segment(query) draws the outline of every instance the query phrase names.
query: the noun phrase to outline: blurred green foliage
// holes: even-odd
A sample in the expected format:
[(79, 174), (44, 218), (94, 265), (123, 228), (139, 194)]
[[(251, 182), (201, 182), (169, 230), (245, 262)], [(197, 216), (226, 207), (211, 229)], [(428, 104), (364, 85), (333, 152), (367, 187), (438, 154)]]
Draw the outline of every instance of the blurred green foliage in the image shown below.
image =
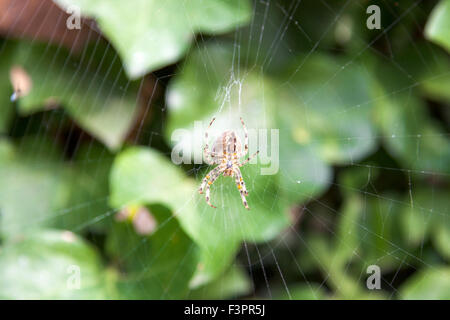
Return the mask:
[[(370, 30), (365, 27), (367, 3), (356, 1), (328, 4), (312, 1), (271, 1), (196, 0), (183, 7), (179, 1), (84, 1), (56, 0), (63, 9), (77, 3), (83, 15), (95, 18), (105, 38), (86, 45), (82, 53), (74, 53), (57, 44), (4, 37), (0, 45), (0, 298), (149, 299), (261, 297), (283, 299), (450, 299), (450, 242), (449, 201), (450, 149), (448, 133), (450, 94), (450, 1), (424, 3), (376, 1), (382, 11), (382, 30)], [(279, 171), (274, 175), (260, 175), (261, 170), (269, 166), (262, 162), (241, 169), (249, 191), (250, 212), (243, 207), (233, 179), (220, 178), (212, 187), (212, 202), (219, 208), (211, 209), (196, 190), (210, 168), (203, 165), (176, 165), (170, 161), (173, 134), (181, 129), (185, 140), (195, 139), (195, 121), (209, 122), (216, 115), (215, 132), (240, 128), (239, 115), (251, 129), (279, 129)], [(31, 91), (16, 101), (9, 101), (15, 87), (8, 77), (12, 66), (21, 66), (33, 81)], [(382, 269), (382, 291), (366, 289), (367, 266), (375, 264)], [(143, 235), (135, 225), (143, 211), (153, 226)], [(160, 93), (145, 97), (145, 83), (155, 78)], [(193, 154), (202, 148), (201, 141), (182, 145), (183, 154)], [(81, 281), (78, 290), (70, 287), (74, 268), (80, 268)]]
[(149, 72), (177, 61), (188, 49), (196, 32), (211, 34), (223, 33), (247, 22), (250, 18), (251, 8), (248, 0), (211, 0), (207, 4), (202, 0), (193, 0), (188, 3), (181, 3), (176, 0), (167, 0), (163, 2), (155, 0), (134, 0), (130, 2), (116, 1), (112, 4), (109, 0), (91, 1), (55, 0), (61, 6), (67, 8), (73, 5), (80, 7), (84, 16), (92, 16), (96, 18), (101, 29), (115, 47), (123, 59), (125, 69), (130, 78), (137, 78)]

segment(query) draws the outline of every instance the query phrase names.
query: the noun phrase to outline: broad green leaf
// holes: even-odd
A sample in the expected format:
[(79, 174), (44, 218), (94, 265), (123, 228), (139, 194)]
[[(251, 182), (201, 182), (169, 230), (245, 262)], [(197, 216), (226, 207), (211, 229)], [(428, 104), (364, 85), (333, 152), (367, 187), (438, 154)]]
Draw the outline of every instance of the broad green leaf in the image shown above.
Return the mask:
[(319, 157), (313, 148), (300, 146), (294, 142), (290, 137), (286, 137), (288, 130), (280, 132), (280, 157), (281, 161), (280, 170), (280, 179), (279, 183), (280, 191), (280, 196), (290, 204), (296, 204), (306, 202), (317, 197), (326, 190), (332, 181), (332, 168)]
[(450, 259), (450, 221), (448, 215), (446, 218), (442, 218), (443, 222), (437, 225), (436, 228), (435, 234), (433, 234), (434, 245), (437, 249), (442, 255), (444, 257), (448, 260)]
[(450, 54), (450, 0), (441, 0), (438, 5), (434, 8), (430, 16), (425, 29), (425, 36), (430, 40), (440, 45), (445, 48)]
[(70, 172), (71, 176), (70, 185), (70, 196), (63, 210), (67, 212), (55, 218), (55, 222), (57, 227), (77, 232), (88, 230), (98, 232), (102, 232), (108, 230), (115, 212), (108, 204), (109, 198), (109, 175), (114, 157), (106, 148), (98, 143), (90, 142), (81, 144), (74, 156)]
[(146, 299), (165, 299), (186, 298), (189, 282), (196, 268), (198, 261), (198, 248), (195, 244), (183, 231), (174, 217), (168, 209), (159, 205), (149, 207), (149, 212), (156, 221), (156, 226), (152, 234), (146, 235), (137, 234), (130, 221), (115, 221), (106, 241), (107, 252), (121, 265), (124, 272), (118, 283), (120, 290), (121, 298)]
[(401, 229), (404, 235), (405, 240), (413, 247), (417, 246), (425, 241), (427, 233), (430, 229), (431, 225), (430, 219), (430, 215), (417, 208), (411, 207), (407, 207), (403, 212), (401, 218)]
[(338, 231), (336, 235), (336, 247), (335, 249), (336, 257), (343, 266), (357, 256), (361, 255), (361, 251), (360, 226), (360, 217), (363, 212), (364, 204), (362, 198), (357, 194), (352, 194), (347, 196), (343, 205), (339, 219), (338, 227)]
[[(381, 87), (374, 87), (374, 90), (378, 90), (374, 120), (380, 131), (385, 146), (388, 152), (395, 158), (399, 160), (409, 169), (421, 171), (432, 171), (442, 173), (447, 173), (450, 166), (450, 143), (444, 135), (439, 123), (430, 118), (422, 101), (413, 93), (398, 92), (394, 91), (394, 94), (390, 94)], [(389, 75), (395, 77), (390, 71), (385, 69), (383, 74), (385, 79), (389, 79)], [(390, 83), (385, 83), (387, 89)]]
[(382, 102), (386, 99), (396, 98), (399, 95), (408, 95), (411, 93), (417, 93), (430, 99), (435, 101), (450, 102), (450, 94), (448, 89), (450, 85), (450, 64), (449, 53), (443, 49), (423, 40), (416, 43), (411, 43), (405, 44), (397, 54), (395, 61), (380, 61), (372, 55), (374, 74), (378, 75), (378, 82), (374, 83), (374, 90), (379, 85), (384, 86), (385, 92), (378, 92), (374, 100)]
[(105, 231), (114, 212), (108, 205), (109, 191), (109, 172), (113, 158), (107, 149), (94, 143), (89, 145), (81, 145), (73, 162), (66, 162), (57, 141), (52, 141), (49, 136), (36, 135), (23, 137), (14, 144), (5, 141), (0, 142), (0, 172), (2, 176), (0, 180), (0, 230), (2, 235), (8, 238), (30, 232), (45, 227), (50, 227), (79, 232), (87, 230), (96, 231)]
[[(218, 238), (213, 239), (208, 243), (203, 245), (200, 254), (200, 260), (196, 272), (191, 280), (191, 286), (196, 287), (204, 285), (215, 279), (224, 272), (229, 265), (232, 264), (235, 257), (239, 249), (240, 245), (239, 241), (228, 238), (223, 242)], [(199, 231), (199, 236), (196, 238), (211, 238), (211, 234), (201, 234)], [(228, 241), (228, 244), (224, 244)]]
[(401, 211), (409, 203), (403, 203), (400, 196), (395, 193), (384, 193), (367, 199), (360, 221), (358, 223), (360, 232), (361, 250), (364, 254), (364, 263), (369, 264), (377, 264), (385, 272), (392, 270), (397, 270), (399, 259), (408, 259), (412, 257), (406, 253), (410, 253), (410, 249), (405, 243), (398, 230)]
[(245, 271), (241, 266), (233, 265), (220, 277), (210, 283), (196, 288), (190, 292), (188, 298), (191, 299), (232, 299), (249, 293), (252, 285)]
[(54, 217), (61, 214), (69, 196), (68, 173), (62, 165), (49, 159), (46, 155), (36, 153), (32, 155), (30, 154), (17, 152), (17, 149), (11, 143), (0, 155), (0, 209), (1, 213), (0, 220), (0, 231), (2, 235), (7, 238), (24, 234), (45, 226), (53, 226), (55, 223)]
[(18, 100), (19, 112), (23, 115), (27, 115), (61, 105), (75, 121), (78, 125), (105, 144), (109, 148), (114, 150), (120, 147), (134, 121), (136, 111), (137, 93), (137, 83), (131, 83), (127, 80), (111, 47), (106, 47), (102, 45), (92, 46), (86, 49), (86, 55), (76, 56), (71, 55), (63, 48), (57, 48), (43, 44), (33, 44), (22, 42), (15, 47), (14, 63), (22, 67), (28, 74), (32, 81), (32, 87), (30, 93)]
[(48, 230), (33, 234), (21, 239), (7, 244), (1, 248), (0, 261), (0, 298), (5, 299), (108, 299), (115, 298), (115, 290), (114, 277), (111, 271), (105, 270), (98, 254), (90, 245), (69, 231), (52, 231)]
[(363, 166), (353, 166), (349, 168), (342, 172), (339, 176), (339, 183), (341, 187), (342, 192), (346, 194), (351, 194), (360, 193), (361, 190), (370, 189), (380, 174), (380, 169), (376, 167), (375, 163), (369, 163)]
[(81, 8), (81, 14), (96, 18), (100, 28), (105, 35), (115, 47), (123, 60), (128, 76), (134, 79), (154, 70), (168, 65), (177, 61), (186, 53), (197, 32), (212, 34), (227, 32), (249, 21), (251, 14), (251, 6), (249, 0), (193, 0), (189, 1), (169, 0), (162, 1), (154, 0), (134, 0), (126, 2), (121, 1), (99, 0), (94, 1), (86, 0), (55, 0), (63, 8), (75, 5)]
[(433, 46), (429, 46), (421, 45), (418, 50), (422, 56), (426, 56), (423, 58), (427, 64), (423, 66), (423, 70), (419, 78), (420, 84), (420, 88), (424, 95), (432, 100), (441, 101), (445, 103), (450, 103), (450, 90), (447, 89), (450, 87), (450, 63), (449, 54), (440, 48)]
[[(316, 55), (301, 57), (295, 65), (301, 65), (300, 69), (293, 76), (285, 86), (288, 97), (282, 100), (290, 102), (283, 104), (283, 112), (290, 123), (290, 127), (298, 144), (304, 148), (311, 146), (322, 159), (329, 163), (345, 164), (357, 161), (374, 151), (376, 145), (375, 130), (371, 121), (371, 116), (373, 104), (371, 93), (371, 79), (365, 71), (363, 66), (355, 62), (345, 65), (345, 60), (340, 61), (324, 55)], [(288, 68), (286, 74), (292, 76), (292, 68)]]
[(281, 106), (283, 111), (277, 113), (277, 122), (280, 128), (280, 187), (282, 195), (287, 199), (288, 203), (296, 204), (304, 202), (316, 197), (328, 188), (332, 180), (332, 167), (322, 159), (317, 149), (315, 144), (308, 144), (313, 138), (306, 130), (293, 124), (293, 120), (301, 118), (301, 112), (297, 107), (295, 101), (283, 95), (281, 99), (286, 104)]
[(450, 269), (447, 267), (433, 267), (435, 268), (426, 269), (419, 271), (409, 278), (407, 280), (399, 289), (399, 298), (409, 300), (446, 300), (450, 299)]
[[(450, 166), (450, 143), (443, 134), (438, 124), (428, 119), (426, 114), (424, 114), (424, 106), (417, 100), (404, 97), (386, 104), (379, 109), (380, 113), (381, 128), (386, 146), (393, 156), (397, 157), (406, 164), (408, 169), (414, 169), (420, 171), (432, 171), (442, 173), (448, 173)], [(389, 111), (389, 116), (385, 113)]]
[(141, 147), (130, 147), (119, 154), (115, 159), (110, 177), (110, 189), (111, 193), (110, 202), (113, 207), (119, 209), (124, 206), (150, 204), (162, 204), (168, 207), (180, 218), (180, 214), (178, 211), (184, 204), (187, 210), (192, 210), (193, 206), (191, 205), (193, 194), (196, 190), (194, 182), (184, 175), (183, 171), (175, 166), (165, 157), (152, 149)]
[(14, 158), (14, 156), (15, 150), (13, 145), (10, 141), (5, 138), (1, 137), (0, 140), (0, 161), (1, 165), (2, 165), (8, 161), (9, 161)]
[[(412, 197), (405, 198), (406, 203), (410, 203), (411, 205), (405, 207), (403, 211), (402, 211), (400, 228), (406, 241), (413, 247), (420, 245), (425, 241), (428, 233), (433, 227), (433, 216), (432, 209), (427, 207), (432, 200), (432, 199), (424, 203), (423, 195), (418, 195), (415, 191)], [(425, 197), (431, 196), (430, 194), (426, 194)]]
[(412, 194), (405, 201), (411, 204), (402, 211), (401, 229), (404, 238), (414, 246), (417, 247), (424, 243), (430, 237), (434, 246), (442, 256), (446, 258), (450, 257), (450, 245), (447, 240), (449, 239), (450, 221), (448, 213), (448, 209), (450, 205), (449, 199), (447, 194), (444, 190), (422, 188), (415, 190), (411, 190)]
[[(255, 192), (247, 198), (251, 206), (251, 210), (247, 211), (242, 204), (239, 194), (232, 179), (222, 179), (213, 192), (213, 200), (219, 208), (213, 209), (207, 205), (203, 195), (197, 194), (198, 186), (193, 179), (186, 177), (182, 171), (161, 155), (150, 149), (139, 147), (134, 147), (126, 150), (117, 157), (114, 163), (110, 179), (111, 191), (111, 205), (116, 208), (134, 204), (162, 204), (171, 209), (185, 231), (201, 247), (200, 280), (196, 279), (199, 285), (223, 272), (231, 262), (241, 241), (263, 241), (274, 237), (287, 223), (287, 219), (272, 198), (276, 191), (275, 186), (269, 182), (258, 185), (259, 192)], [(253, 183), (257, 186), (259, 181), (265, 182), (265, 177), (254, 173), (257, 168), (253, 166), (244, 171), (244, 179)]]

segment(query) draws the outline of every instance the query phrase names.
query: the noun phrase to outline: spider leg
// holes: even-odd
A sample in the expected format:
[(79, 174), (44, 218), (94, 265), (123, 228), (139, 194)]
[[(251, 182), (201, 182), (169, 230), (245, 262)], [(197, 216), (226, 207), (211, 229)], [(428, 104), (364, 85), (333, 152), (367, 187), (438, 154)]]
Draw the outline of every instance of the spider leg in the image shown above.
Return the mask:
[(240, 193), (240, 195), (244, 206), (247, 210), (251, 209), (249, 207), (245, 196), (249, 194), (248, 193), (246, 190), (245, 184), (240, 173), (241, 172), (236, 171), (236, 169), (239, 170), (237, 167), (234, 171), (235, 175), (235, 182)]
[(244, 150), (240, 157), (245, 156), (248, 152), (248, 132), (245, 124), (242, 117), (240, 117), (241, 123), (243, 127), (244, 133), (244, 139), (245, 137), (244, 144)]
[(202, 194), (205, 186), (212, 177), (216, 176), (221, 169), (221, 166), (217, 166), (217, 167), (213, 169), (206, 175), (202, 181), (201, 185), (199, 189), (199, 193)]
[(244, 161), (238, 164), (239, 167), (241, 167), (248, 163), (252, 159), (260, 152), (258, 151), (260, 150), (256, 151), (253, 155), (249, 157)]
[[(235, 175), (236, 179), (236, 184), (240, 184), (245, 196), (248, 196), (248, 191), (247, 191), (245, 183), (243, 179), (242, 174), (239, 168), (240, 167), (235, 167), (234, 170)], [(238, 188), (239, 190), (239, 187)]]
[(205, 131), (204, 140), (204, 145), (205, 145), (203, 150), (204, 156), (205, 161), (210, 165), (215, 164), (214, 160), (215, 154), (213, 153), (209, 150), (208, 139), (208, 132), (211, 126), (215, 120), (215, 118), (214, 116), (209, 124), (209, 125)]
[(207, 204), (213, 208), (217, 208), (215, 206), (211, 204), (210, 199), (210, 188), (211, 186), (214, 182), (220, 175), (223, 171), (222, 169), (222, 171), (218, 171), (214, 176), (211, 176), (211, 178), (208, 182), (206, 187), (205, 196), (205, 197)]

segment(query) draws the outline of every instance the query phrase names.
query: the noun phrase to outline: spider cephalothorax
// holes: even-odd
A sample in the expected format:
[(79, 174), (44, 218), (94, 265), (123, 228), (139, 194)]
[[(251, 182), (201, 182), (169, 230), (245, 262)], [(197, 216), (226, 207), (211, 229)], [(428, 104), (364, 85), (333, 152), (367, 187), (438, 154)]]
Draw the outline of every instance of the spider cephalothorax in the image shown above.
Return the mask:
[(244, 131), (245, 136), (244, 149), (242, 151), (242, 142), (234, 131), (225, 131), (217, 138), (211, 150), (209, 150), (208, 139), (208, 131), (215, 119), (213, 117), (205, 133), (204, 157), (206, 162), (211, 165), (217, 164), (218, 166), (212, 170), (205, 176), (199, 189), (199, 193), (202, 194), (206, 186), (206, 201), (211, 207), (216, 208), (210, 201), (210, 187), (218, 177), (222, 174), (226, 176), (234, 177), (237, 187), (240, 192), (241, 198), (245, 208), (249, 209), (245, 196), (249, 195), (239, 168), (248, 163), (259, 151), (249, 157), (243, 162), (239, 162), (239, 159), (248, 153), (248, 135), (246, 127), (242, 118), (240, 118)]

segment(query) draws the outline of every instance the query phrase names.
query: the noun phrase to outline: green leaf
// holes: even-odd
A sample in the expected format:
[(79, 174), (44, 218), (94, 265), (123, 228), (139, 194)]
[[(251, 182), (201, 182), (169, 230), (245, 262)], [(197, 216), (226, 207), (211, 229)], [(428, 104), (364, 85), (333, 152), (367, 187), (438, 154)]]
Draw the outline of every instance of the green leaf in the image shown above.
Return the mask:
[(87, 49), (86, 55), (89, 59), (71, 55), (63, 48), (57, 48), (43, 44), (33, 44), (20, 42), (15, 49), (14, 63), (21, 66), (29, 75), (32, 81), (32, 87), (30, 93), (18, 100), (19, 112), (25, 116), (33, 113), (60, 105), (64, 108), (77, 124), (112, 150), (119, 149), (134, 121), (136, 111), (137, 91), (137, 84), (128, 82), (112, 49), (103, 45), (93, 46)]
[[(11, 242), (1, 248), (0, 263), (0, 298), (5, 299), (109, 299), (115, 297), (114, 280), (113, 274), (103, 268), (97, 252), (84, 241), (69, 231), (47, 231), (30, 235), (16, 242)], [(77, 285), (77, 274), (80, 278), (78, 289)]]
[(405, 282), (398, 290), (400, 298), (408, 300), (446, 300), (450, 299), (450, 268), (446, 267), (434, 267), (436, 268), (422, 270), (416, 273)]
[(106, 245), (108, 253), (118, 261), (125, 273), (120, 279), (119, 284), (121, 298), (144, 299), (165, 299), (186, 298), (189, 282), (197, 266), (198, 260), (198, 248), (192, 240), (185, 234), (167, 208), (158, 205), (149, 207), (150, 212), (157, 224), (155, 229), (151, 235), (138, 235), (130, 221), (113, 222), (113, 226), (108, 236)]
[(1, 137), (0, 138), (0, 164), (2, 165), (8, 161), (9, 161), (14, 158), (14, 154), (15, 152), (13, 144), (5, 138)]
[(339, 178), (339, 183), (341, 187), (342, 185), (341, 191), (347, 194), (356, 194), (360, 193), (360, 191), (371, 187), (374, 181), (379, 177), (380, 171), (375, 165), (375, 163), (369, 163), (363, 166), (355, 166), (351, 167), (340, 173)]
[(448, 217), (446, 217), (446, 219), (441, 223), (436, 226), (436, 232), (433, 236), (434, 244), (438, 251), (439, 252), (448, 260), (450, 259), (450, 221)]
[[(388, 152), (395, 158), (401, 161), (408, 169), (422, 171), (429, 171), (443, 173), (448, 173), (450, 166), (450, 143), (443, 133), (443, 131), (438, 123), (430, 118), (423, 102), (412, 93), (404, 93), (404, 92), (388, 95), (382, 88), (378, 88), (379, 95), (376, 104), (376, 108), (374, 116), (374, 121), (378, 127), (382, 135), (383, 142)], [(384, 76), (388, 79), (389, 71), (385, 70)]]
[[(332, 171), (330, 165), (335, 163), (342, 164), (359, 160), (374, 150), (376, 146), (374, 129), (370, 119), (372, 104), (370, 96), (370, 79), (362, 72), (361, 67), (356, 64), (347, 65), (344, 70), (340, 68), (338, 62), (326, 56), (316, 55), (309, 58), (304, 58), (297, 63), (302, 65), (301, 72), (297, 72), (281, 92), (282, 105), (277, 113), (278, 123), (281, 129), (281, 157), (283, 161), (281, 183), (283, 190), (293, 202), (306, 200), (318, 195), (328, 187), (332, 180)], [(289, 74), (293, 74), (290, 68)]]
[[(210, 243), (203, 243), (201, 252), (200, 253), (200, 261), (196, 272), (191, 280), (191, 286), (196, 287), (207, 284), (215, 279), (222, 274), (233, 261), (240, 247), (240, 242), (236, 240), (229, 238), (222, 240), (218, 238), (215, 239), (211, 237), (211, 233), (199, 234), (198, 239), (210, 239)], [(228, 241), (227, 245), (224, 244)]]
[(405, 207), (401, 215), (401, 223), (400, 227), (406, 241), (413, 247), (417, 246), (424, 242), (430, 230), (432, 230), (433, 220), (433, 214), (427, 206), (430, 204), (431, 199), (425, 202), (422, 201), (431, 194), (420, 195), (414, 192), (413, 200), (409, 197), (405, 199), (406, 203), (412, 203), (412, 205)]
[(287, 102), (288, 100), (292, 104), (286, 104), (283, 108), (277, 115), (278, 124), (280, 128), (280, 159), (282, 159), (280, 167), (280, 187), (282, 194), (290, 204), (296, 204), (304, 202), (318, 196), (328, 188), (332, 180), (332, 168), (321, 157), (317, 151), (316, 146), (302, 143), (312, 138), (304, 128), (297, 127), (292, 124), (292, 119), (299, 119), (301, 116), (299, 110), (295, 105), (295, 102), (286, 97), (282, 97), (281, 100)]
[[(45, 227), (57, 228), (77, 232), (89, 230), (99, 232), (107, 229), (111, 217), (114, 212), (108, 205), (109, 191), (109, 171), (114, 157), (103, 146), (93, 143), (86, 145), (82, 144), (78, 149), (77, 154), (70, 163), (63, 161), (64, 157), (57, 141), (51, 141), (49, 136), (35, 135), (21, 138), (16, 145), (3, 140), (0, 143), (0, 173), (2, 177), (0, 184), (0, 233), (7, 238), (23, 234)], [(27, 201), (23, 201), (25, 195)]]
[(441, 0), (438, 5), (434, 8), (426, 25), (425, 30), (425, 34), (426, 38), (440, 45), (450, 52), (450, 0)]
[(287, 131), (282, 131), (280, 135), (281, 142), (280, 149), (280, 158), (283, 159), (280, 169), (280, 195), (290, 204), (298, 204), (308, 201), (317, 197), (327, 189), (331, 183), (332, 179), (332, 168), (319, 157), (313, 148), (309, 147), (301, 147), (286, 136)]
[(189, 294), (188, 299), (232, 299), (249, 293), (252, 285), (243, 267), (234, 265), (221, 276), (212, 282), (192, 290)]
[(96, 18), (100, 28), (105, 35), (115, 47), (123, 60), (128, 76), (134, 79), (154, 70), (168, 65), (175, 62), (185, 54), (194, 38), (196, 32), (215, 34), (229, 31), (248, 22), (251, 16), (251, 6), (249, 0), (211, 0), (207, 3), (203, 0), (192, 0), (187, 3), (183, 3), (177, 0), (135, 0), (127, 2), (104, 0), (91, 1), (87, 0), (56, 0), (58, 4), (64, 8), (73, 5), (80, 7), (82, 14)]
[(397, 270), (399, 259), (409, 259), (412, 255), (405, 254), (411, 252), (398, 230), (400, 224), (399, 220), (402, 210), (406, 204), (401, 201), (402, 198), (397, 193), (390, 193), (386, 192), (377, 196), (369, 197), (359, 224), (360, 234), (360, 238), (363, 243), (361, 250), (364, 254), (364, 262), (367, 264), (377, 264), (385, 272), (392, 270)]
[[(68, 173), (61, 164), (48, 158), (53, 156), (49, 153), (43, 154), (39, 153), (29, 154), (19, 151), (11, 144), (3, 143), (3, 150), (0, 154), (0, 205), (1, 214), (0, 219), (0, 234), (7, 238), (27, 233), (46, 226), (53, 226), (55, 222), (54, 217), (61, 214), (69, 195)], [(42, 142), (42, 146), (47, 143)]]
[(371, 94), (371, 79), (358, 63), (345, 64), (345, 61), (339, 61), (327, 56), (318, 54), (308, 57), (302, 57), (286, 72), (290, 76), (295, 67), (301, 65), (301, 69), (293, 75), (286, 87), (286, 98), (284, 98), (283, 111), (293, 133), (295, 141), (304, 148), (311, 146), (320, 157), (328, 163), (345, 164), (360, 160), (375, 150), (376, 146), (375, 130), (371, 121), (371, 115), (373, 104)]
[[(219, 207), (215, 210), (207, 205), (203, 195), (198, 195), (198, 185), (191, 179), (185, 176), (183, 172), (158, 153), (150, 149), (139, 147), (133, 147), (122, 152), (116, 159), (113, 166), (110, 182), (111, 188), (111, 205), (116, 208), (136, 204), (162, 204), (171, 209), (185, 231), (201, 247), (200, 279), (196, 280), (198, 284), (213, 278), (223, 272), (231, 262), (242, 240), (263, 241), (274, 237), (287, 223), (287, 218), (280, 210), (269, 196), (275, 194), (274, 186), (267, 182), (260, 185), (259, 194), (255, 192), (248, 198), (253, 208), (248, 212), (242, 204), (239, 194), (232, 179), (223, 179), (220, 186), (216, 186), (220, 192), (214, 191), (213, 199)], [(249, 175), (247, 181), (254, 181), (255, 185), (267, 178), (255, 174), (256, 168), (250, 167), (244, 174), (244, 180)]]
[[(416, 98), (417, 93), (434, 101), (441, 101), (446, 102), (450, 101), (450, 94), (448, 88), (450, 84), (450, 61), (448, 52), (439, 47), (423, 40), (411, 44), (405, 45), (396, 55), (397, 57), (395, 61), (378, 61), (375, 56), (370, 56), (374, 62), (373, 66), (374, 74), (378, 76), (378, 82), (374, 82), (373, 88), (376, 94), (375, 103), (385, 103), (386, 100), (395, 100), (402, 96), (407, 96), (411, 93), (416, 93), (412, 97)], [(376, 92), (378, 86), (384, 86), (385, 92)]]
[(430, 216), (425, 212), (420, 212), (423, 211), (413, 207), (407, 207), (404, 211), (401, 217), (401, 228), (405, 239), (410, 245), (414, 247), (418, 245), (424, 241), (427, 234), (430, 229), (431, 225), (430, 220)]
[(350, 261), (356, 256), (361, 255), (360, 231), (359, 233), (360, 225), (360, 217), (363, 211), (364, 203), (359, 195), (354, 193), (347, 196), (344, 203), (339, 220), (338, 229), (336, 240), (336, 246), (335, 250), (337, 263), (344, 265)]
[(162, 204), (172, 209), (178, 216), (178, 210), (185, 204), (187, 210), (192, 210), (192, 206), (189, 205), (192, 200), (193, 192), (197, 190), (192, 180), (187, 178), (181, 170), (175, 166), (167, 159), (157, 152), (151, 149), (142, 147), (130, 147), (119, 154), (114, 161), (110, 177), (110, 186), (111, 190), (110, 203), (115, 208), (120, 208), (131, 205), (156, 204)]
[(420, 88), (424, 95), (430, 99), (450, 103), (450, 90), (447, 89), (450, 87), (450, 63), (449, 54), (439, 48), (432, 46), (421, 45), (417, 51), (420, 52), (420, 56), (424, 56), (427, 64), (422, 68), (424, 69), (419, 77), (420, 84)]
[(109, 229), (113, 215), (116, 212), (108, 205), (109, 195), (109, 175), (114, 157), (102, 144), (91, 142), (82, 144), (79, 146), (70, 167), (70, 196), (65, 206), (66, 212), (67, 213), (55, 216), (55, 227), (76, 232), (80, 232), (88, 230), (98, 232), (103, 232)]
[(421, 245), (430, 236), (435, 247), (442, 256), (446, 258), (450, 258), (450, 246), (448, 240), (450, 236), (450, 221), (447, 213), (450, 202), (447, 194), (444, 190), (424, 188), (412, 189), (412, 196), (403, 201), (409, 202), (410, 206), (406, 207), (402, 213), (401, 228), (404, 238), (415, 247)]

